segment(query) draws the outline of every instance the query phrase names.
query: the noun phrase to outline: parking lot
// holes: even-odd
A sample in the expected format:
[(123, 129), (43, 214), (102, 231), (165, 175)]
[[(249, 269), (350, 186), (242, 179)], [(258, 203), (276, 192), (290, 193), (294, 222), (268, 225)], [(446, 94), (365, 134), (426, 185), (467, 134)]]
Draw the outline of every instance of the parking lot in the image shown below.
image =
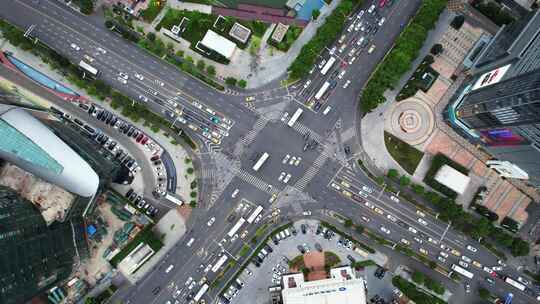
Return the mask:
[[(298, 246), (309, 249), (309, 253), (305, 252), (306, 256), (311, 254), (319, 249), (335, 253), (339, 257), (340, 261), (339, 265), (345, 265), (350, 263), (348, 256), (352, 257), (357, 261), (361, 261), (369, 259), (385, 262), (385, 257), (377, 253), (366, 257), (338, 243), (340, 236), (336, 234), (329, 240), (323, 237), (322, 234), (316, 235), (316, 233), (319, 222), (315, 220), (302, 220), (294, 223), (295, 235), (293, 229), (289, 229), (289, 236), (279, 241), (277, 246), (272, 240), (267, 243), (273, 251), (268, 253), (259, 267), (255, 266), (254, 259), (243, 272), (238, 277), (239, 281), (229, 290), (225, 290), (224, 294), (227, 298), (231, 297), (230, 303), (267, 303), (269, 298), (268, 287), (280, 284), (280, 276), (289, 272), (289, 267), (288, 262), (294, 258), (302, 254)], [(368, 295), (371, 296), (377, 293), (385, 294), (392, 291), (391, 280), (391, 276), (387, 274), (382, 280), (374, 277), (373, 274), (377, 267), (367, 267), (365, 271), (358, 272), (360, 276), (366, 276), (369, 291)], [(305, 225), (306, 233), (302, 232), (302, 224)], [(241, 282), (244, 286), (239, 286)], [(222, 302), (226, 302), (222, 297)], [(369, 286), (373, 286), (372, 290)]]

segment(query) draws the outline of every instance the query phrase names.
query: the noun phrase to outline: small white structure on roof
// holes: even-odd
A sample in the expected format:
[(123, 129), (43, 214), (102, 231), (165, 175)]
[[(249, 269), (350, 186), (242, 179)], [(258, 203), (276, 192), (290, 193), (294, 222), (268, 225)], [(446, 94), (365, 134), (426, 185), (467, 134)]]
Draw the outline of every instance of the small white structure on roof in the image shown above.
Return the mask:
[(204, 37), (200, 42), (203, 46), (216, 52), (229, 59), (232, 57), (236, 48), (236, 44), (235, 43), (220, 35), (211, 30), (208, 30)]
[(470, 177), (466, 175), (447, 165), (443, 165), (435, 175), (435, 180), (440, 183), (451, 189), (459, 194), (463, 194), (465, 191), (470, 181)]

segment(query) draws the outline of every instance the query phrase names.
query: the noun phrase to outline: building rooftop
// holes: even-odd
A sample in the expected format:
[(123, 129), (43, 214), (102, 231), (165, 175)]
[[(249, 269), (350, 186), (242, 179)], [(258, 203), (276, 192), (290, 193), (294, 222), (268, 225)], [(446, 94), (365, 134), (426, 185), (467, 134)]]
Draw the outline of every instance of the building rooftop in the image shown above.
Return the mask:
[(236, 44), (224, 37), (216, 33), (209, 29), (201, 41), (201, 44), (208, 48), (215, 51), (220, 54), (229, 59), (231, 58), (236, 48)]

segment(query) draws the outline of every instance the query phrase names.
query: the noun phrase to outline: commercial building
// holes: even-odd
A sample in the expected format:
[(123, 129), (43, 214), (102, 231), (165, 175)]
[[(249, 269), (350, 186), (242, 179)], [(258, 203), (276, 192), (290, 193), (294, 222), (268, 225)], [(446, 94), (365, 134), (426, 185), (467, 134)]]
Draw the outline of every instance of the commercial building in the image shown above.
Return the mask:
[(231, 59), (236, 49), (236, 44), (224, 37), (216, 33), (211, 30), (208, 30), (204, 37), (200, 42), (201, 45), (207, 48), (216, 52), (221, 55), (227, 59)]
[(470, 75), (447, 108), (445, 118), (454, 129), (474, 143), (483, 146), (496, 160), (509, 162), (521, 170), (511, 170), (520, 173), (506, 177), (525, 179), (536, 187), (540, 187), (540, 12), (532, 12), (528, 16), (502, 28), (481, 50), (474, 50), (477, 54), (469, 71)]
[(330, 278), (321, 280), (311, 281), (305, 281), (302, 273), (286, 275), (282, 277), (283, 288), (282, 289), (282, 298), (283, 304), (325, 304), (329, 303), (350, 304), (366, 304), (366, 293), (364, 280), (361, 278), (357, 278), (352, 268), (348, 266), (335, 268), (330, 270)]
[(443, 165), (436, 174), (434, 178), (438, 182), (451, 189), (460, 195), (465, 193), (470, 181), (470, 177), (447, 165)]

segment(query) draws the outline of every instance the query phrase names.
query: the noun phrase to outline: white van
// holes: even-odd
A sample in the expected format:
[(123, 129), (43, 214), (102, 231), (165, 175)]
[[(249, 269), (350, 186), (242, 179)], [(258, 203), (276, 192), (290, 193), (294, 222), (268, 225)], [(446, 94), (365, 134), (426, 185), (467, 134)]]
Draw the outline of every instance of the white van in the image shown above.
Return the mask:
[(328, 106), (324, 109), (323, 114), (323, 115), (327, 115), (330, 111), (332, 108), (331, 106)]

